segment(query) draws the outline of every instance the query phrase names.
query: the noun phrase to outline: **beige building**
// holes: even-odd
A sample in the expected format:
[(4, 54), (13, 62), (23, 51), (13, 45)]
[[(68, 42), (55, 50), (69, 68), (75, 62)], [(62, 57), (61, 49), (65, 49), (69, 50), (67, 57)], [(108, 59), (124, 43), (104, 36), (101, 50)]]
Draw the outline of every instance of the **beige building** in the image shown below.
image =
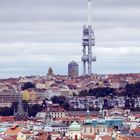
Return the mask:
[(64, 112), (60, 112), (62, 111), (58, 112), (50, 112), (51, 119), (52, 118), (65, 118), (66, 117), (66, 113)]

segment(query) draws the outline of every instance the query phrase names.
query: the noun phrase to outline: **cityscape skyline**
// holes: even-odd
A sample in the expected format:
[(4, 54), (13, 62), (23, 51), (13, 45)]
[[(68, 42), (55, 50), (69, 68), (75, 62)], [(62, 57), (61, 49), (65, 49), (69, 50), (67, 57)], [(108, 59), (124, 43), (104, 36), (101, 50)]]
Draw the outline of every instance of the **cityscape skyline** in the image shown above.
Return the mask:
[[(29, 0), (20, 1), (14, 0), (6, 0), (4, 1), (0, 0), (0, 71), (0, 78), (21, 76), (28, 75), (42, 75), (46, 74), (49, 67), (53, 68), (55, 74), (67, 74), (67, 65), (70, 61), (74, 60), (78, 62), (81, 75), (82, 73), (82, 64), (81, 60), (82, 46), (81, 42), (82, 34), (82, 27), (87, 21), (87, 1), (85, 0), (70, 1), (60, 0), (59, 1), (55, 0)], [(107, 74), (110, 73), (138, 73), (140, 68), (140, 43), (139, 39), (140, 37), (139, 28), (140, 19), (139, 21), (140, 11), (139, 7), (140, 3), (136, 0), (125, 0), (123, 1), (119, 0), (115, 2), (110, 0), (93, 0), (93, 10), (92, 8), (93, 22), (92, 26), (95, 32), (96, 40), (96, 45), (94, 49), (94, 52), (97, 57), (97, 62), (93, 64), (93, 73)]]

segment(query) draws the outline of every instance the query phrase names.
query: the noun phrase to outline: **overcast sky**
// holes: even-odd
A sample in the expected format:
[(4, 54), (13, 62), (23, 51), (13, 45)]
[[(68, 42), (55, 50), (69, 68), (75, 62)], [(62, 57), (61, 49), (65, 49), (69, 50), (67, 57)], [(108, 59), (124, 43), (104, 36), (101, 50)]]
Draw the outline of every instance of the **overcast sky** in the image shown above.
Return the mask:
[[(55, 74), (67, 74), (67, 64), (73, 60), (77, 61), (80, 66), (80, 74), (82, 71), (82, 64), (81, 60), (82, 48), (81, 42), (82, 34), (82, 26), (87, 23), (87, 0), (13, 0), (0, 0), (0, 78), (7, 77), (12, 77), (26, 75), (45, 75), (50, 65), (53, 69)], [(96, 41), (96, 45), (93, 49), (93, 54), (97, 56), (97, 62), (93, 64), (93, 73), (123, 73), (140, 72), (140, 0), (93, 0), (93, 8), (92, 12), (93, 18), (93, 25)]]

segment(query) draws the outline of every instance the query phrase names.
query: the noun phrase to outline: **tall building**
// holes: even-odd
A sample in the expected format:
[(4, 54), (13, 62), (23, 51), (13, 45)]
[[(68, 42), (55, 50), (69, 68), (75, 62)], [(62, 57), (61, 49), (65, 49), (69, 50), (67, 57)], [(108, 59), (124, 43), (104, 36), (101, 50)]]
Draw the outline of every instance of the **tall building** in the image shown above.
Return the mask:
[[(91, 75), (92, 73), (92, 62), (95, 61), (96, 61), (96, 57), (92, 55), (92, 46), (95, 46), (95, 41), (94, 32), (92, 28), (92, 0), (88, 0), (88, 23), (87, 27), (85, 24), (83, 27), (83, 33), (82, 42), (83, 50), (83, 54), (81, 59), (83, 63), (83, 76), (87, 75), (85, 74)], [(88, 72), (85, 71), (88, 70)]]
[(79, 68), (78, 64), (74, 61), (73, 61), (69, 63), (68, 66), (68, 75), (72, 77), (75, 77), (79, 75)]

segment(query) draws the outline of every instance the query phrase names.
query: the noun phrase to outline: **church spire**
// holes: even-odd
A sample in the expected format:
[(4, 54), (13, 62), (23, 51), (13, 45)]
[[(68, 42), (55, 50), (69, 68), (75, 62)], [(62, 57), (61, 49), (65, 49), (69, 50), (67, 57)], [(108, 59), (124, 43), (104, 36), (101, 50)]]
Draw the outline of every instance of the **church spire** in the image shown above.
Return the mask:
[(87, 101), (86, 108), (87, 108), (86, 115), (86, 122), (85, 120), (86, 125), (92, 125), (92, 118), (91, 120), (90, 116), (89, 103), (88, 99)]
[(100, 108), (98, 116), (100, 118), (104, 118), (103, 111), (103, 106), (104, 105), (100, 104)]
[(89, 102), (87, 100), (86, 109), (87, 109), (86, 113), (86, 117), (89, 118), (90, 116), (89, 106)]
[[(16, 120), (25, 120), (26, 119), (28, 115), (28, 111), (25, 112), (22, 100), (22, 95), (20, 94), (19, 98), (18, 109), (17, 107), (17, 111), (16, 113), (14, 109), (14, 116)], [(28, 108), (27, 107), (27, 109), (28, 109)]]
[(24, 114), (25, 114), (24, 108), (23, 107), (22, 96), (20, 94), (19, 100), (18, 109), (17, 110), (17, 114), (21, 115)]

